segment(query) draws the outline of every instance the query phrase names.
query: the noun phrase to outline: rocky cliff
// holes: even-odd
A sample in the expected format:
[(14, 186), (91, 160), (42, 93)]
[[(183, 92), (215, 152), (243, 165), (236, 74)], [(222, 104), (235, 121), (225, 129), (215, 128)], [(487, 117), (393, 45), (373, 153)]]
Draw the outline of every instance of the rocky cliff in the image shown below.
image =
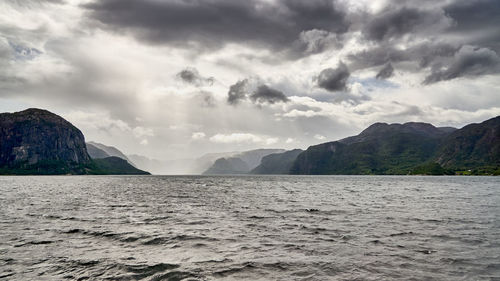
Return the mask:
[(370, 126), (358, 135), (337, 141), (312, 146), (298, 156), (290, 171), (294, 174), (410, 174), (413, 168), (426, 162), (431, 161), (439, 146), (441, 139), (449, 134), (449, 130), (442, 130), (426, 123), (413, 123), (395, 124), (377, 123)]
[(294, 163), (298, 155), (304, 151), (300, 149), (293, 149), (295, 150), (286, 151), (282, 153), (276, 153), (268, 155), (262, 158), (260, 165), (255, 168), (250, 172), (253, 174), (288, 174)]
[(148, 174), (148, 173), (134, 168), (124, 160), (109, 157), (92, 161), (87, 151), (84, 136), (80, 130), (61, 117), (48, 111), (39, 109), (28, 109), (20, 112), (0, 114), (0, 174), (36, 175), (71, 174)]
[(436, 162), (443, 166), (458, 169), (473, 169), (479, 167), (490, 167), (490, 169), (500, 167), (500, 116), (493, 118), (485, 121), (479, 124), (470, 124), (459, 130), (455, 131), (444, 138), (436, 157)]
[(450, 174), (466, 172), (473, 174), (500, 174), (500, 117), (496, 117), (479, 124), (470, 124), (461, 129), (446, 127), (439, 128), (427, 123), (417, 123), (413, 122), (402, 124), (375, 123), (356, 136), (350, 137), (337, 141), (312, 146), (298, 156), (290, 170), (291, 174)]
[(37, 109), (28, 109), (23, 111), (14, 113), (4, 113), (0, 114), (0, 167), (21, 169), (22, 168), (35, 168), (42, 165), (51, 165), (55, 163), (64, 163), (69, 170), (76, 169), (80, 166), (91, 163), (91, 160), (87, 152), (84, 137), (80, 130), (64, 119), (57, 115), (45, 110)]

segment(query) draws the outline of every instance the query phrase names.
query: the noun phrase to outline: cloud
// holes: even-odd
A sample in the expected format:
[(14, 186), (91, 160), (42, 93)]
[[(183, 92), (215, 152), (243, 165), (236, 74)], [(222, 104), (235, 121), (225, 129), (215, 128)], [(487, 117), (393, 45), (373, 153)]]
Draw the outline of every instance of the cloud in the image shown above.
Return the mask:
[(206, 136), (207, 135), (203, 132), (194, 132), (191, 137), (194, 140), (200, 140), (205, 138)]
[(263, 1), (258, 0), (248, 1), (216, 0), (204, 1), (200, 0), (182, 1), (128, 0), (104, 0), (82, 5), (89, 12), (89, 16), (102, 24), (107, 29), (131, 34), (140, 41), (152, 44), (168, 44), (180, 46), (195, 46), (199, 49), (212, 48), (220, 48), (229, 43), (242, 43), (279, 50), (288, 49), (295, 41), (300, 40), (300, 35), (303, 31), (316, 30), (322, 30), (334, 33), (345, 33), (348, 29), (349, 24), (345, 18), (345, 14), (336, 2), (331, 0), (313, 0), (309, 1), (289, 0)]
[(500, 72), (500, 57), (493, 51), (486, 48), (480, 48), (469, 46), (463, 46), (455, 55), (449, 64), (443, 67), (435, 66), (431, 74), (424, 79), (424, 84), (431, 84), (439, 81), (455, 79), (459, 77), (476, 76)]
[(403, 7), (401, 8), (390, 8), (385, 10), (381, 13), (374, 16), (364, 27), (362, 31), (363, 35), (368, 39), (377, 41), (388, 40), (399, 37), (422, 30), (426, 32), (434, 32), (447, 26), (451, 25), (451, 21), (446, 17), (442, 11), (438, 10), (425, 10), (409, 7)]
[(275, 137), (270, 137), (248, 133), (233, 133), (229, 134), (216, 134), (209, 138), (210, 142), (221, 144), (253, 144), (266, 145), (271, 145), (275, 144), (279, 142), (279, 138)]
[(318, 140), (324, 140), (327, 138), (324, 136), (319, 134), (315, 134), (317, 135), (314, 135), (314, 138)]
[(356, 70), (378, 66), (400, 62), (414, 62), (419, 69), (426, 67), (431, 63), (442, 58), (446, 58), (454, 55), (459, 48), (454, 44), (442, 42), (425, 42), (400, 48), (386, 43), (380, 44), (365, 50), (349, 54), (348, 59), (352, 62), (349, 66), (351, 69)]
[(278, 143), (279, 139), (280, 138), (268, 138), (265, 140), (265, 144), (268, 145), (270, 145)]
[(233, 85), (230, 86), (228, 94), (227, 102), (232, 105), (236, 105), (237, 104), (242, 100), (246, 99), (246, 98), (248, 79), (244, 79), (237, 82)]
[[(496, 63), (500, 48), (498, 0), (315, 0), (311, 1), (289, 0), (106, 0), (60, 1), (8, 0), (0, 3), (0, 106), (9, 111), (29, 106), (42, 107), (67, 117), (82, 130), (87, 138), (119, 147), (125, 151), (160, 158), (196, 157), (206, 152), (251, 149), (268, 145), (276, 140), (290, 148), (318, 143), (315, 134), (333, 140), (357, 133), (363, 128), (376, 121), (391, 122), (422, 121), (458, 126), (487, 119), (500, 113), (498, 94), (500, 87)], [(73, 118), (71, 112), (82, 112), (95, 118)], [(401, 75), (389, 75), (389, 64)], [(380, 78), (391, 76), (390, 82), (374, 78)], [(143, 140), (149, 141), (147, 146), (138, 145)], [(294, 138), (294, 142), (286, 144), (287, 138)], [(83, 6), (76, 2), (92, 3)]]
[(204, 78), (206, 77), (201, 76), (196, 68), (186, 68), (178, 73), (176, 76), (184, 82), (196, 86), (200, 87), (201, 86), (212, 86), (214, 82), (214, 78), (212, 77)]
[(446, 15), (453, 19), (455, 24), (451, 26), (449, 32), (454, 34), (458, 34), (462, 37), (466, 36), (474, 39), (474, 41), (469, 43), (474, 43), (487, 48), (500, 52), (500, 35), (498, 31), (498, 26), (500, 26), (500, 2), (496, 0), (471, 0), (469, 1), (452, 1), (447, 5), (443, 7)]
[(385, 79), (389, 78), (393, 75), (394, 71), (394, 69), (391, 63), (388, 63), (377, 73), (376, 78), (379, 79)]
[(257, 87), (257, 88), (250, 96), (250, 100), (254, 102), (255, 103), (268, 103), (273, 104), (277, 102), (287, 102), (290, 100), (282, 92), (269, 87), (266, 85), (261, 85)]
[(341, 91), (346, 89), (347, 81), (350, 75), (350, 73), (346, 65), (341, 61), (336, 69), (330, 68), (325, 69), (321, 71), (319, 75), (316, 79), (318, 87), (325, 89), (332, 92), (335, 91)]
[(293, 43), (291, 48), (288, 53), (290, 56), (294, 56), (299, 57), (306, 55), (322, 53), (326, 50), (333, 48), (341, 48), (342, 46), (341, 40), (336, 33), (333, 33), (326, 30), (313, 29), (311, 30), (302, 31), (299, 35), (298, 39)]
[(272, 88), (264, 84), (260, 81), (255, 79), (251, 80), (249, 79), (245, 79), (237, 82), (233, 85), (231, 85), (228, 94), (227, 102), (232, 105), (237, 105), (240, 101), (244, 100), (249, 99), (254, 103), (259, 104), (263, 104), (265, 103), (272, 104), (280, 102), (284, 102), (284, 103), (289, 101), (288, 97), (282, 92), (278, 90)]
[(264, 140), (260, 137), (249, 133), (233, 133), (231, 134), (217, 134), (213, 136), (208, 139), (212, 142), (217, 143), (222, 143), (226, 144), (233, 143), (260, 143)]

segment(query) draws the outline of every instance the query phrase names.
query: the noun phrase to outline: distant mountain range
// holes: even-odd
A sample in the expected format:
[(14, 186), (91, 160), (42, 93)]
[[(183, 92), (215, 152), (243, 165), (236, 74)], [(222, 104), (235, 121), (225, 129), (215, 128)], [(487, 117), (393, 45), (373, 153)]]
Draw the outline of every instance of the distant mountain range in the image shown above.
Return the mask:
[(300, 149), (293, 149), (295, 150), (286, 151), (282, 153), (277, 153), (268, 155), (262, 158), (260, 165), (251, 170), (250, 174), (288, 174), (290, 171), (298, 155), (304, 151)]
[(112, 146), (108, 146), (103, 144), (90, 141), (86, 143), (87, 150), (91, 158), (96, 159), (100, 159), (110, 157), (112, 156), (120, 158), (127, 161), (130, 165), (135, 166), (135, 164), (123, 153), (118, 149)]
[(203, 174), (207, 175), (222, 174), (245, 174), (249, 173), (258, 166), (261, 162), (262, 158), (271, 154), (282, 153), (286, 151), (282, 149), (256, 149), (258, 150), (253, 150), (232, 154), (228, 157), (222, 157), (217, 159)]
[(59, 174), (149, 174), (130, 165), (127, 161), (101, 150), (99, 151), (92, 147), (91, 152), (99, 156), (94, 159), (90, 157), (82, 132), (66, 120), (48, 111), (39, 109), (28, 109), (20, 112), (0, 114), (0, 174), (42, 174), (46, 175)]
[(241, 152), (210, 153), (198, 158), (162, 161), (138, 155), (127, 155), (114, 147), (94, 142), (85, 143), (84, 137), (80, 130), (59, 116), (42, 109), (29, 109), (21, 112), (0, 114), (0, 174), (149, 174), (143, 169), (159, 174), (280, 174), (327, 175), (331, 174), (360, 175), (378, 174), (383, 175), (430, 174), (434, 175), (451, 174), (500, 175), (500, 116), (491, 119), (478, 124), (471, 124), (459, 129), (448, 127), (436, 127), (427, 123), (412, 122), (401, 124), (375, 123), (357, 135), (334, 141), (311, 146), (307, 150), (259, 149)]

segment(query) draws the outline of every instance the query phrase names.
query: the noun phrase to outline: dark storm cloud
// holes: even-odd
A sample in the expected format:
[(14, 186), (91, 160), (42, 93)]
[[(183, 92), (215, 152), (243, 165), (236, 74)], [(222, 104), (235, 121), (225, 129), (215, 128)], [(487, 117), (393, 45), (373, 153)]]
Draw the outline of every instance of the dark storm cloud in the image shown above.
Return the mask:
[(350, 75), (349, 69), (347, 67), (344, 63), (340, 62), (339, 66), (336, 69), (330, 68), (325, 69), (321, 71), (318, 77), (316, 77), (317, 86), (321, 88), (325, 89), (329, 91), (338, 91), (345, 90), (346, 88), (347, 81)]
[(426, 10), (422, 10), (415, 8), (404, 7), (396, 9), (387, 9), (383, 12), (374, 16), (365, 26), (362, 31), (365, 37), (368, 39), (377, 41), (388, 40), (392, 38), (397, 38), (410, 33), (415, 32), (420, 29), (424, 29), (434, 25), (439, 25), (445, 18), (444, 14), (437, 11)]
[(500, 1), (496, 0), (463, 0), (461, 1), (456, 1), (444, 7), (444, 10), (447, 15), (454, 20), (455, 24), (450, 28), (450, 32), (458, 34), (462, 36), (469, 36), (474, 38), (475, 43), (494, 50), (498, 53), (500, 52)]
[(443, 58), (447, 58), (453, 56), (458, 51), (459, 47), (453, 44), (441, 42), (426, 42), (403, 49), (397, 48), (389, 44), (381, 44), (376, 47), (356, 53), (349, 54), (348, 57), (351, 62), (349, 68), (355, 70), (385, 65), (390, 62), (392, 63), (405, 62), (415, 62), (419, 68), (425, 68), (432, 63)]
[(339, 9), (333, 0), (315, 0), (311, 1), (289, 0), (279, 0), (274, 3), (263, 1), (203, 0), (178, 1), (170, 0), (159, 1), (155, 0), (101, 0), (83, 6), (89, 11), (90, 17), (102, 23), (104, 27), (121, 32), (129, 32), (140, 40), (155, 44), (172, 44), (182, 46), (195, 46), (201, 48), (216, 48), (221, 47), (228, 43), (235, 43), (252, 44), (279, 50), (288, 48), (296, 42), (300, 45), (300, 36), (303, 31), (318, 30), (334, 33), (343, 33), (347, 31), (349, 25), (345, 18), (345, 13)]
[(448, 16), (456, 21), (456, 25), (453, 26), (452, 30), (471, 31), (475, 31), (483, 29), (486, 27), (498, 27), (500, 24), (500, 3), (498, 0), (469, 0), (463, 1), (456, 1), (444, 7), (444, 10)]
[(451, 61), (445, 66), (435, 66), (431, 74), (425, 79), (424, 84), (429, 84), (444, 80), (449, 80), (466, 76), (476, 76), (500, 72), (500, 58), (494, 51), (484, 48), (476, 48), (469, 46), (464, 46), (457, 52)]
[[(289, 100), (287, 96), (283, 92), (279, 91), (257, 81), (250, 81), (249, 79), (245, 79), (239, 81), (230, 87), (228, 94), (227, 102), (232, 105), (237, 105), (241, 101), (249, 99), (254, 103), (259, 104), (267, 103), (272, 104), (279, 102), (288, 102)], [(251, 85), (252, 84), (257, 84), (257, 86)]]
[(193, 68), (186, 68), (178, 73), (176, 76), (184, 82), (190, 84), (197, 86), (204, 86), (206, 85), (211, 86), (214, 82), (214, 78), (212, 77), (204, 78), (206, 77), (201, 76), (197, 69)]
[(289, 100), (284, 93), (275, 89), (271, 88), (266, 85), (261, 85), (257, 87), (257, 88), (250, 96), (250, 100), (251, 100), (255, 103), (268, 103), (273, 104), (279, 102), (288, 102)]
[(235, 83), (235, 84), (230, 86), (228, 94), (227, 102), (232, 105), (236, 105), (237, 104), (242, 100), (246, 99), (246, 95), (248, 82), (248, 79), (244, 79)]
[(386, 79), (392, 77), (394, 72), (394, 69), (391, 63), (387, 63), (378, 73), (376, 76), (377, 79)]

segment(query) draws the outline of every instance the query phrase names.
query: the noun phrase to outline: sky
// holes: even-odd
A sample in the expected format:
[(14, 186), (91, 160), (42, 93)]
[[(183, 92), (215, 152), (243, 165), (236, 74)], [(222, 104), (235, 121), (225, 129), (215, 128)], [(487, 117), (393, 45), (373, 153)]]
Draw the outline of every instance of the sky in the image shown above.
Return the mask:
[(238, 151), (260, 148), (300, 148), (357, 134), (375, 122), (402, 123), (411, 121), (428, 122), (438, 126), (460, 127), (473, 122), (480, 122), (500, 114), (500, 1), (495, 0), (240, 0), (4, 0), (0, 2), (0, 112), (12, 112), (34, 107), (47, 109), (65, 118), (82, 130), (86, 139), (117, 147), (128, 154), (138, 154), (157, 159), (176, 159), (196, 157), (209, 152)]

